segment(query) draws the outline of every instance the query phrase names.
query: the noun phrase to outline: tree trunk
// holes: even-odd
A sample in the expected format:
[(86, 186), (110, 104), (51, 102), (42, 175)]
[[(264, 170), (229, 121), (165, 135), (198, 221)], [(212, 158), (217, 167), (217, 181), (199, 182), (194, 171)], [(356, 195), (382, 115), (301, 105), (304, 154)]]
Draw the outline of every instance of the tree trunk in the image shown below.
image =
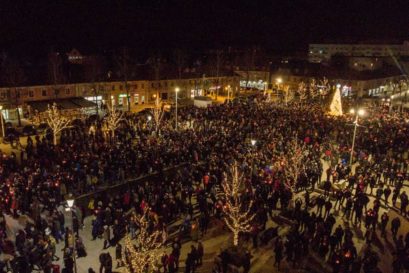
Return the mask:
[(238, 246), (239, 232), (235, 231), (233, 233), (233, 244), (234, 246)]
[(56, 145), (57, 145), (57, 134), (55, 133), (53, 133), (53, 144)]
[(17, 113), (18, 125), (18, 127), (21, 127), (22, 126), (21, 122), (21, 118), (18, 106), (18, 104), (16, 108)]

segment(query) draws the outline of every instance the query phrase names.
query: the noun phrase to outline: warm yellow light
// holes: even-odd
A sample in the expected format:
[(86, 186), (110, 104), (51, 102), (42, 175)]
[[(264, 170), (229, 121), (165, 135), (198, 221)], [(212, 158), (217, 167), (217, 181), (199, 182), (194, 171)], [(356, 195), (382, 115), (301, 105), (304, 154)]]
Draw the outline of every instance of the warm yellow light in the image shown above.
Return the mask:
[(355, 112), (355, 109), (350, 109), (349, 113), (350, 112), (352, 114), (356, 113)]
[(365, 114), (365, 110), (363, 109), (359, 109), (358, 111), (358, 115), (363, 116)]
[(280, 84), (282, 83), (282, 78), (277, 78), (276, 81), (279, 85)]
[(175, 91), (176, 93), (180, 91), (181, 90), (177, 87), (176, 86)]

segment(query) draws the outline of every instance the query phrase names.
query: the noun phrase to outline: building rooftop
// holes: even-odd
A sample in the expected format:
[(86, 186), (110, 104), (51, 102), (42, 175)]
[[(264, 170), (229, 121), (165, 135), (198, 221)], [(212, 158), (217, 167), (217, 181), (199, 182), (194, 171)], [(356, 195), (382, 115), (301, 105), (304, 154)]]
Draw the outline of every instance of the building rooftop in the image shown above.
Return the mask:
[(325, 77), (329, 79), (359, 80), (368, 80), (380, 78), (385, 78), (390, 77), (399, 76), (404, 74), (400, 69), (395, 66), (385, 66), (379, 69), (360, 71), (355, 70), (345, 67), (339, 67), (321, 64), (319, 63), (310, 63), (306, 61), (294, 61), (287, 64), (281, 65), (271, 72), (275, 74), (290, 75), (305, 77), (309, 77), (320, 78)]

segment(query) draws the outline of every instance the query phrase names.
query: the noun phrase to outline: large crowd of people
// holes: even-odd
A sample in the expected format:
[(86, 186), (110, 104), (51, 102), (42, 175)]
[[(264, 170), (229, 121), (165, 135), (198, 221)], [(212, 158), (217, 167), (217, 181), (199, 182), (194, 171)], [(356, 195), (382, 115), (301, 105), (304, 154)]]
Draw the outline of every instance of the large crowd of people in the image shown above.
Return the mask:
[[(326, 115), (323, 109), (315, 105), (290, 104), (285, 107), (268, 102), (261, 96), (242, 99), (204, 109), (186, 107), (179, 110), (179, 130), (174, 129), (174, 118), (172, 114), (167, 115), (160, 126), (160, 132), (154, 132), (153, 122), (144, 115), (128, 114), (113, 136), (104, 135), (101, 124), (90, 127), (81, 123), (63, 131), (58, 145), (53, 145), (51, 136), (29, 138), (20, 154), (0, 155), (0, 204), (3, 215), (0, 227), (0, 250), (5, 256), (0, 265), (1, 272), (30, 272), (34, 269), (52, 272), (56, 258), (64, 259), (64, 272), (73, 272), (73, 245), (79, 258), (88, 255), (79, 234), (85, 215), (92, 215), (92, 239), (104, 239), (101, 248), (116, 247), (117, 266), (124, 266), (121, 239), (128, 233), (134, 238), (138, 232), (138, 226), (131, 214), (142, 213), (149, 207), (149, 220), (153, 230), (165, 230), (177, 220), (182, 219), (177, 235), (168, 240), (172, 252), (163, 254), (161, 272), (178, 272), (181, 244), (187, 236), (196, 241), (205, 234), (211, 220), (223, 218), (221, 190), (220, 183), (226, 178), (233, 163), (238, 162), (247, 186), (242, 195), (243, 200), (253, 199), (252, 211), (256, 214), (251, 235), (254, 249), (265, 231), (267, 222), (279, 212), (293, 222), (289, 233), (274, 239), (275, 265), (279, 268), (283, 258), (292, 266), (299, 267), (307, 254), (313, 252), (329, 263), (334, 272), (374, 272), (380, 258), (372, 244), (378, 233), (387, 239), (386, 225), (389, 221), (388, 214), (379, 212), (381, 207), (398, 207), (402, 216), (406, 218), (408, 201), (404, 183), (408, 178), (409, 125), (404, 116), (397, 117), (382, 113), (374, 113), (360, 120), (361, 125), (355, 145), (354, 168), (349, 165), (352, 137), (352, 116), (335, 117)], [(79, 196), (154, 173), (159, 175), (129, 183), (127, 188), (111, 193), (103, 192), (90, 197), (88, 206), (75, 206), (72, 227), (65, 224), (63, 204), (68, 195)], [(398, 232), (401, 221), (399, 217), (390, 220), (395, 247), (392, 266), (395, 273), (408, 266), (409, 234), (404, 239)], [(367, 246), (363, 256), (358, 255), (352, 227), (336, 224), (335, 212), (349, 224), (362, 226)], [(202, 263), (203, 245), (199, 242), (192, 245), (185, 263), (185, 272), (194, 272)], [(27, 224), (10, 237), (6, 223), (9, 218), (17, 219), (27, 215)], [(113, 262), (110, 254), (104, 253), (100, 255), (101, 272), (112, 272)], [(226, 272), (230, 260), (229, 253), (223, 252), (222, 259), (220, 272)], [(60, 241), (65, 242), (63, 257), (57, 257), (56, 246)], [(250, 261), (243, 264), (246, 273), (250, 268)], [(323, 189), (317, 196), (313, 190)]]

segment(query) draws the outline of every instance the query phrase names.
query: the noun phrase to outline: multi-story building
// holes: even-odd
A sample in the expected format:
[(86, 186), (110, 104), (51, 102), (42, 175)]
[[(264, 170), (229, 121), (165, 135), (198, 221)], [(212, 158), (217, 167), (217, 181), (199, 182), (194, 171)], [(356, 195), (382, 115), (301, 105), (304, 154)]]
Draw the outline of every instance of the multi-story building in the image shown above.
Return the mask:
[(309, 44), (309, 51), (308, 53), (309, 61), (312, 62), (318, 63), (330, 60), (332, 56), (339, 55), (349, 57), (372, 57), (376, 58), (385, 57), (394, 57), (409, 56), (409, 41), (406, 41), (401, 44)]
[(172, 102), (175, 98), (175, 89), (179, 88), (178, 99), (192, 99), (196, 96), (204, 96), (215, 93), (223, 96), (227, 91), (231, 94), (239, 93), (239, 77), (234, 74), (226, 76), (176, 79), (156, 80), (145, 80), (127, 81), (127, 89), (124, 82), (120, 81), (70, 84), (26, 86), (18, 87), (6, 87), (0, 88), (0, 105), (3, 106), (3, 116), (7, 119), (17, 119), (17, 108), (22, 116), (32, 116), (35, 111), (41, 112), (45, 110), (50, 103), (57, 102), (61, 108), (68, 109), (72, 109), (84, 107), (91, 107), (96, 105), (108, 104), (124, 110), (128, 108), (128, 100), (130, 109), (137, 109), (142, 105), (149, 104), (153, 104), (158, 95), (163, 102)]
[(244, 89), (244, 87), (262, 90), (269, 88), (276, 89), (281, 89), (286, 86), (289, 90), (295, 91), (298, 90), (300, 82), (304, 82), (306, 84), (310, 83), (312, 79), (315, 79), (318, 86), (320, 86), (320, 82), (325, 76), (332, 86), (341, 85), (342, 96), (369, 97), (385, 97), (391, 95), (390, 84), (405, 79), (405, 76), (399, 74), (391, 75), (366, 75), (366, 77), (358, 77), (356, 73), (344, 74), (333, 74), (322, 72), (324, 73), (310, 73), (306, 71), (297, 71), (300, 73), (286, 70), (271, 71), (273, 72), (263, 71), (235, 71), (240, 77), (240, 84)]

